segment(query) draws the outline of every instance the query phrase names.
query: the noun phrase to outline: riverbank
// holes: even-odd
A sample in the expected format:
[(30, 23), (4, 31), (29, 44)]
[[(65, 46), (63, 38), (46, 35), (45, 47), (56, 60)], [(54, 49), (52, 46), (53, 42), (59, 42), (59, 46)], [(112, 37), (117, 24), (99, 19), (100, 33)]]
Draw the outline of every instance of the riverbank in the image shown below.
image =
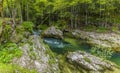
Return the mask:
[[(105, 71), (103, 72), (113, 72), (117, 73), (119, 70), (119, 65), (120, 65), (118, 60), (119, 56), (118, 54), (118, 57), (112, 56), (113, 53), (107, 54), (108, 53), (104, 50), (103, 49), (101, 54), (99, 49), (98, 51), (97, 48), (94, 52), (90, 52), (93, 51), (92, 47), (96, 46), (97, 41), (93, 44), (90, 43), (95, 41), (93, 40), (99, 40), (102, 42), (106, 41), (107, 40), (111, 40), (112, 36), (114, 40), (115, 39), (118, 39), (115, 37), (119, 35), (115, 34), (103, 33), (90, 32), (81, 30), (76, 30), (68, 31), (64, 32), (57, 28), (53, 26), (52, 27), (48, 27), (48, 29), (44, 30), (43, 29), (41, 33), (41, 30), (37, 31), (27, 30), (29, 28), (25, 28), (25, 26), (20, 25), (15, 28), (17, 28), (16, 31), (17, 31), (9, 41), (12, 42), (12, 46), (10, 42), (10, 44), (5, 44), (5, 38), (6, 38), (10, 39), (7, 37), (2, 37), (4, 43), (2, 43), (6, 46), (1, 47), (5, 49), (5, 50), (6, 51), (2, 50), (0, 51), (4, 54), (0, 54), (6, 57), (2, 60), (2, 61), (6, 63), (6, 62), (11, 63), (14, 65), (17, 65), (23, 68), (27, 69), (28, 73), (30, 69), (31, 70), (36, 70), (32, 73), (41, 73), (47, 72), (51, 73), (53, 72), (58, 73), (62, 72), (63, 73), (71, 73), (75, 72), (82, 73), (80, 72), (87, 73), (85, 72), (91, 73), (91, 71), (93, 72), (98, 69), (101, 70), (101, 69)], [(71, 51), (71, 53), (76, 53), (78, 57), (79, 56), (84, 58), (86, 59), (81, 61), (74, 61), (76, 62), (76, 63), (72, 63), (68, 60), (72, 60), (72, 57), (69, 58), (67, 57)], [(98, 60), (94, 60), (96, 64), (96, 62), (100, 59), (102, 61), (98, 63), (106, 63), (111, 66), (107, 66), (107, 68), (104, 68), (104, 65), (100, 66), (100, 68), (95, 68), (99, 66), (98, 65), (92, 66), (93, 63), (90, 64), (88, 61), (92, 59), (93, 58), (99, 59)], [(106, 58), (101, 58), (104, 56), (106, 57), (109, 56), (113, 59), (112, 60), (108, 60), (113, 62), (108, 63)], [(92, 55), (88, 58), (85, 58), (86, 56), (83, 54), (77, 54), (78, 50), (80, 52), (86, 53), (86, 55)], [(7, 50), (7, 48), (19, 49), (17, 52), (16, 50), (14, 51), (9, 53), (10, 50)], [(5, 52), (9, 55), (10, 54), (12, 54), (12, 57), (8, 58), (10, 57), (6, 55), (3, 53)], [(86, 65), (88, 70), (89, 68), (89, 72), (87, 69), (87, 72), (85, 67)], [(108, 69), (111, 69), (112, 68), (110, 67), (114, 67), (112, 71)], [(79, 62), (79, 66), (75, 64), (78, 63)], [(22, 32), (18, 32), (18, 30), (21, 30), (21, 31)], [(99, 50), (99, 54), (97, 52), (96, 54), (96, 50), (98, 52)], [(102, 57), (98, 55), (104, 55)], [(92, 71), (90, 67), (94, 67), (92, 69)], [(110, 38), (106, 38), (109, 36), (110, 36)], [(102, 73), (102, 71), (98, 71), (101, 73)], [(12, 69), (15, 70), (16, 70), (16, 68)], [(18, 56), (20, 54), (19, 58)], [(9, 36), (11, 35), (10, 33)], [(18, 54), (15, 53), (20, 53)], [(81, 63), (84, 62), (86, 63)], [(32, 28), (31, 26), (30, 28)], [(24, 29), (22, 30), (20, 29)], [(9, 31), (11, 31), (10, 29)], [(113, 40), (112, 42), (114, 42)], [(16, 46), (17, 44), (17, 48)], [(116, 57), (117, 59), (115, 59)], [(117, 62), (115, 61), (117, 60)], [(93, 62), (92, 60), (91, 62)], [(68, 34), (70, 35), (67, 35)], [(74, 54), (73, 55), (74, 57)], [(16, 56), (13, 56), (14, 55)]]

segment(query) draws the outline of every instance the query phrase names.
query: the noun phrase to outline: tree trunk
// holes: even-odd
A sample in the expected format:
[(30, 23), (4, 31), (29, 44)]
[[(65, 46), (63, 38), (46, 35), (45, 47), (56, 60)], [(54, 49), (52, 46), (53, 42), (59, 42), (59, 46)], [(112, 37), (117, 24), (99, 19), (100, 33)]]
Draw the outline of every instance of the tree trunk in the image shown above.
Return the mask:
[(22, 0), (20, 2), (20, 18), (22, 24), (23, 21), (22, 10)]
[(10, 18), (12, 18), (12, 14), (10, 5), (8, 1), (9, 0), (6, 0), (7, 4), (7, 8), (8, 8), (10, 15), (9, 13)]
[(27, 1), (26, 4), (26, 12), (27, 12), (26, 14), (27, 18), (27, 22), (29, 19), (29, 6)]
[(4, 18), (3, 7), (3, 1), (5, 0), (0, 0), (0, 7), (1, 17)]

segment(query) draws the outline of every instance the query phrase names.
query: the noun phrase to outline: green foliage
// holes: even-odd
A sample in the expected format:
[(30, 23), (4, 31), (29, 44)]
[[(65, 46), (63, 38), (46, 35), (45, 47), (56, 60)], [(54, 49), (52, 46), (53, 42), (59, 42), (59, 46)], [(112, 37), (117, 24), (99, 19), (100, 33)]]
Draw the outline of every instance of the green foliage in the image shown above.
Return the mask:
[(108, 27), (99, 26), (96, 31), (99, 32), (107, 32), (109, 30)]
[(53, 25), (57, 27), (62, 30), (65, 30), (67, 27), (67, 22), (64, 20), (58, 20), (58, 21), (53, 23)]
[(19, 66), (10, 64), (6, 64), (0, 63), (0, 72), (3, 73), (39, 73), (37, 71), (33, 70), (29, 70), (25, 68), (23, 68)]
[(6, 44), (2, 46), (1, 44), (0, 51), (0, 62), (4, 63), (8, 63), (15, 57), (20, 57), (22, 54), (22, 52), (15, 43), (6, 43)]
[(112, 31), (117, 32), (119, 30), (118, 27), (114, 27), (116, 26), (112, 27)]
[(96, 47), (92, 47), (91, 49), (91, 53), (104, 59), (108, 59), (111, 58), (111, 57), (114, 52), (111, 48), (106, 48)]
[(28, 31), (32, 32), (34, 24), (31, 22), (25, 21), (27, 22), (23, 22), (22, 25), (25, 30)]
[(24, 28), (20, 25), (18, 26), (17, 26), (15, 30), (16, 30), (17, 34), (23, 34), (24, 32)]
[(3, 38), (8, 42), (10, 40), (11, 32), (11, 26), (6, 24), (3, 30), (2, 34), (2, 38)]
[(96, 27), (92, 25), (89, 25), (83, 29), (87, 30), (85, 31), (91, 31), (96, 30)]
[[(98, 26), (101, 26), (102, 24), (99, 25), (99, 23), (101, 23), (105, 21), (108, 22), (116, 23), (120, 23), (120, 19), (119, 21), (120, 15), (119, 17), (120, 11), (120, 1), (118, 0), (85, 0), (15, 0), (11, 1), (7, 0), (4, 0), (3, 4), (4, 12), (5, 15), (3, 16), (9, 17), (7, 16), (15, 17), (10, 15), (12, 15), (11, 12), (15, 12), (12, 10), (16, 9), (16, 14), (15, 16), (19, 18), (17, 19), (21, 19), (25, 21), (29, 20), (34, 21), (37, 25), (42, 24), (42, 25), (45, 24), (50, 25), (51, 23), (59, 22), (60, 22), (60, 26), (58, 23), (55, 24), (62, 28), (62, 24), (64, 25), (63, 28), (66, 28), (66, 26), (73, 27), (78, 27), (75, 25), (79, 25), (83, 24), (83, 25), (87, 24), (85, 23), (90, 21), (92, 23), (86, 23), (89, 25), (94, 25), (94, 23), (98, 24)], [(31, 27), (30, 29), (28, 29), (29, 27), (26, 29), (31, 31)], [(30, 23), (26, 23), (24, 24), (28, 24)], [(53, 23), (52, 25), (54, 25)], [(107, 23), (106, 25), (108, 25)], [(100, 20), (97, 20), (98, 19)], [(95, 21), (97, 22), (94, 22)], [(26, 25), (25, 26), (26, 28)]]
[(48, 26), (44, 24), (42, 25), (38, 25), (37, 28), (43, 30), (45, 30)]
[(2, 25), (2, 19), (0, 17), (0, 28)]

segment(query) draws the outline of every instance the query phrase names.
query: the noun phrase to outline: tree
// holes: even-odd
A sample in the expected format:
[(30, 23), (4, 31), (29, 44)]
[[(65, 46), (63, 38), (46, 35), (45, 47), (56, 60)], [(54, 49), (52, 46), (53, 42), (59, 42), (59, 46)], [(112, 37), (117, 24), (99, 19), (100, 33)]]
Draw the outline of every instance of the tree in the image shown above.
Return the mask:
[(3, 4), (4, 0), (0, 0), (0, 9), (1, 17), (3, 18), (4, 17), (3, 12)]

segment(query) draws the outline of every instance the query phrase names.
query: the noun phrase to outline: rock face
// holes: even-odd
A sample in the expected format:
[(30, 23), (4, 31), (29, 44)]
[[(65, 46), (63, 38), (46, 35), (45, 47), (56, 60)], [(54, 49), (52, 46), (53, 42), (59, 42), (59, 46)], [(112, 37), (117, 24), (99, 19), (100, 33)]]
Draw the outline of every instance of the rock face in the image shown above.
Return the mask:
[(91, 72), (89, 71), (100, 73), (105, 73), (103, 72), (107, 70), (114, 71), (114, 67), (117, 67), (115, 65), (108, 61), (105, 61), (97, 57), (92, 55), (85, 52), (79, 51), (75, 52), (70, 52), (67, 56), (68, 59), (70, 63), (74, 64), (84, 69), (86, 69), (84, 70)]
[(23, 53), (22, 57), (18, 58), (15, 58), (13, 61), (14, 64), (17, 64), (23, 67), (30, 69), (34, 69), (38, 71), (40, 73), (58, 73), (59, 70), (58, 65), (57, 63), (52, 64), (52, 62), (50, 65), (49, 61), (51, 60), (49, 54), (47, 54), (47, 50), (45, 46), (44, 47), (44, 43), (43, 45), (41, 41), (40, 43), (40, 37), (36, 35), (33, 36), (32, 35), (28, 41), (30, 41), (28, 42), (32, 41), (31, 44), (26, 43), (26, 44), (21, 47), (20, 47), (23, 52)]
[(63, 36), (63, 32), (58, 29), (57, 29), (53, 26), (51, 27), (50, 27), (46, 30), (44, 31), (43, 36), (44, 37), (50, 37), (57, 38), (61, 38), (62, 40)]
[(87, 40), (87, 44), (88, 43), (94, 46), (94, 45), (99, 46), (105, 48), (111, 48), (116, 51), (119, 52), (120, 52), (120, 48), (119, 50), (120, 46), (120, 35), (115, 33), (103, 33), (89, 32), (78, 30), (76, 30), (72, 32), (73, 36), (83, 39)]

